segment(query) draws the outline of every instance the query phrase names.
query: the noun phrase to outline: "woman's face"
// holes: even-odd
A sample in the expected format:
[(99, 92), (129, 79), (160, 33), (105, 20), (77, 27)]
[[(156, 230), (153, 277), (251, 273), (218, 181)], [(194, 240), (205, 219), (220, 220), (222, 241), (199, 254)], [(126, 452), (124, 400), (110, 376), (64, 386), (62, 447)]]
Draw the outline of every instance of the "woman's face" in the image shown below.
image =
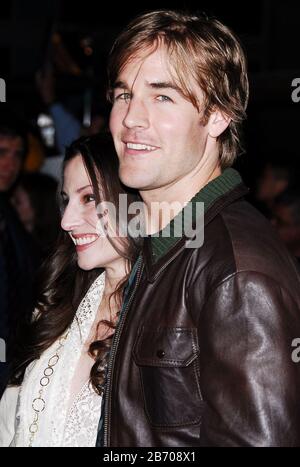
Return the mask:
[(15, 190), (12, 197), (11, 201), (15, 208), (18, 214), (21, 221), (28, 232), (32, 233), (34, 229), (35, 223), (35, 214), (33, 206), (32, 206), (28, 192), (20, 184)]
[(99, 220), (96, 209), (95, 198), (90, 180), (81, 155), (77, 155), (66, 164), (62, 190), (62, 194), (64, 209), (61, 226), (69, 234), (75, 245), (77, 254), (79, 267), (85, 270), (89, 270), (100, 267), (107, 268), (118, 262), (121, 258), (104, 234), (99, 233)]

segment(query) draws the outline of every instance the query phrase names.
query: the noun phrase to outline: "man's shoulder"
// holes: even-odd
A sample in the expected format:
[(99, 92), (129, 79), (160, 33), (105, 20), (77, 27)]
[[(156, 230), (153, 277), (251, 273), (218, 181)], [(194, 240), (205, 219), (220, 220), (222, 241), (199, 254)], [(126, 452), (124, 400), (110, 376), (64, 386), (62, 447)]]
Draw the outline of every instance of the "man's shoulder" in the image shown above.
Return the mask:
[(226, 241), (231, 244), (232, 253), (235, 259), (237, 271), (247, 269), (252, 269), (256, 271), (261, 263), (265, 264), (281, 258), (284, 262), (289, 261), (289, 255), (284, 245), (280, 239), (276, 231), (268, 219), (253, 206), (245, 200), (240, 200), (230, 205), (221, 212), (219, 222), (223, 224), (223, 228), (226, 233)]
[(299, 275), (293, 259), (287, 251), (270, 222), (255, 208), (245, 200), (238, 200), (225, 208), (210, 222), (205, 231), (204, 248), (210, 256), (210, 267), (217, 280), (222, 280), (231, 275), (248, 272), (256, 273), (270, 277), (288, 288), (295, 287), (299, 288)]

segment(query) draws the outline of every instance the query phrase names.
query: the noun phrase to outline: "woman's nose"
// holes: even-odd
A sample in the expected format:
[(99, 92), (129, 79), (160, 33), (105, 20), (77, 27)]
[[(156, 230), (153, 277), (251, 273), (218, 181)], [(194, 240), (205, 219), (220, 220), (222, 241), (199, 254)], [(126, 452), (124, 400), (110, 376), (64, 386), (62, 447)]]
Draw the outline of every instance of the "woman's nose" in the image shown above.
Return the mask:
[(81, 225), (83, 221), (80, 213), (80, 209), (75, 207), (76, 206), (72, 206), (72, 204), (68, 204), (64, 211), (61, 221), (61, 226), (63, 230), (67, 231), (71, 231), (75, 229)]

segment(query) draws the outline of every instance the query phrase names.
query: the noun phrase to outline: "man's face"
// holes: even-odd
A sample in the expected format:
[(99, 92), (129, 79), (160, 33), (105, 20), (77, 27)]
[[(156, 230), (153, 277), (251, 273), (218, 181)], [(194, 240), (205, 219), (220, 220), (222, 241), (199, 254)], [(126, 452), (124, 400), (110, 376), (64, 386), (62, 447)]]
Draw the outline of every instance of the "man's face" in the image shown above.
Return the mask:
[(0, 136), (0, 192), (5, 192), (9, 190), (13, 185), (17, 178), (21, 169), (22, 164), (23, 146), (23, 140), (19, 137), (14, 137)]
[(292, 252), (296, 248), (300, 249), (300, 225), (295, 224), (294, 218), (291, 207), (283, 204), (277, 204), (273, 209), (273, 216), (272, 221), (273, 225), (277, 228), (279, 235), (283, 241)]
[[(114, 92), (114, 101), (110, 119), (110, 127), (114, 140), (120, 163), (119, 175), (123, 183), (130, 187), (136, 188), (142, 191), (168, 187), (192, 173), (204, 168), (209, 171), (217, 161), (207, 158), (206, 149), (208, 134), (208, 127), (201, 124), (201, 113), (182, 94), (171, 75), (167, 53), (162, 45), (155, 52), (145, 57), (138, 57), (127, 64), (118, 78)], [(194, 90), (200, 102), (202, 102), (201, 91), (195, 82)]]
[(282, 193), (286, 189), (288, 185), (288, 177), (278, 177), (274, 172), (272, 166), (268, 164), (264, 170), (262, 175), (258, 181), (257, 190), (257, 199), (267, 204), (267, 205), (271, 205), (276, 197)]

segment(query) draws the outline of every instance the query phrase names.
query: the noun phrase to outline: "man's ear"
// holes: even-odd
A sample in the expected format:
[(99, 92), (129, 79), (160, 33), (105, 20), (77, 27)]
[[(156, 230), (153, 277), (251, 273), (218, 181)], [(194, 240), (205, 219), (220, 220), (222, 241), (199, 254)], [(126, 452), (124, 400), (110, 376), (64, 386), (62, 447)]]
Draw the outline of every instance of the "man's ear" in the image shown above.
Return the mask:
[(218, 138), (228, 127), (231, 122), (231, 118), (224, 114), (218, 110), (214, 110), (211, 114), (209, 118), (208, 125), (208, 134), (213, 138)]

